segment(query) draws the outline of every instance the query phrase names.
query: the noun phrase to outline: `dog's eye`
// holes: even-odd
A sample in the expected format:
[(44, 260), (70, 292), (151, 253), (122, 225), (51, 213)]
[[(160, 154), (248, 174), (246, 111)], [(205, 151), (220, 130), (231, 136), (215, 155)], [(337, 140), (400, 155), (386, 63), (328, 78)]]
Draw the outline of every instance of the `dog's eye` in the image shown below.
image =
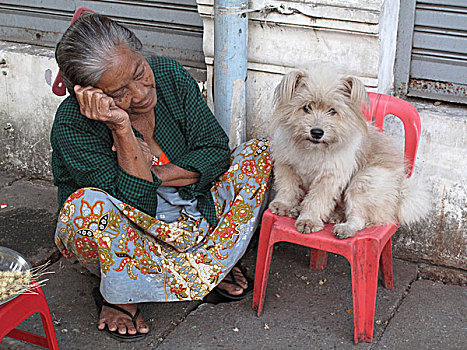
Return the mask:
[(304, 112), (309, 113), (311, 113), (312, 110), (310, 106), (308, 105), (304, 105), (306, 106), (302, 106), (304, 107), (302, 108)]
[(337, 113), (335, 109), (333, 108), (332, 108), (327, 112), (331, 114), (331, 115), (335, 115)]

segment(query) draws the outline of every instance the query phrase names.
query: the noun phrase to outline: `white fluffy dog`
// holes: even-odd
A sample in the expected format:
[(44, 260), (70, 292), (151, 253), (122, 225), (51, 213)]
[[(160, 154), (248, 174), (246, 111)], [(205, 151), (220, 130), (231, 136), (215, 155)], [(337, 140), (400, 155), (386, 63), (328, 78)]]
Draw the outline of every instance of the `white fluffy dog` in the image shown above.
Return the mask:
[(286, 75), (276, 89), (274, 97), (275, 109), (272, 120), (272, 135), (271, 146), (274, 163), (274, 176), (277, 195), (270, 205), (272, 213), (297, 218), (295, 226), (302, 234), (323, 230), (323, 222), (335, 222), (334, 233), (337, 238), (353, 237), (357, 231), (369, 226), (399, 222), (406, 224), (416, 221), (426, 215), (429, 209), (429, 196), (427, 191), (416, 185), (412, 178), (407, 178), (403, 155), (388, 137), (366, 122), (361, 109), (369, 101), (364, 86), (357, 78), (341, 76), (335, 71), (324, 68), (310, 74), (306, 71), (294, 71)]

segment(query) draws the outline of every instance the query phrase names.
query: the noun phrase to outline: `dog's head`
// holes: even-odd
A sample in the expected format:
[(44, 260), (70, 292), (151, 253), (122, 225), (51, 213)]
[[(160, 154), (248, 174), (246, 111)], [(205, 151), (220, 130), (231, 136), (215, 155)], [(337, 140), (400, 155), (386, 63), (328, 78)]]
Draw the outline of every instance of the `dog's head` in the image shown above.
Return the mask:
[(328, 67), (313, 70), (313, 71), (296, 70), (285, 75), (275, 91), (274, 96), (275, 109), (272, 122), (273, 131), (283, 129), (287, 132), (299, 147), (307, 149), (319, 147), (319, 148), (338, 147), (346, 144), (356, 137), (360, 137), (369, 131), (361, 109), (368, 104), (368, 97), (362, 82), (353, 76), (342, 76)]

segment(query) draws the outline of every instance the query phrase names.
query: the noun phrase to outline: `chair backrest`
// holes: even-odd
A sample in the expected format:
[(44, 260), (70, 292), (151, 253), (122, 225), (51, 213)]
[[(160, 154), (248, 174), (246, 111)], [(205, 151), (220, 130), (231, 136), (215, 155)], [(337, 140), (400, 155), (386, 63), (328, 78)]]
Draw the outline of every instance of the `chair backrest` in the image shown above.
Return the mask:
[[(65, 96), (66, 94), (66, 88), (63, 82), (60, 71), (59, 70), (52, 86), (52, 91), (55, 95), (60, 96)], [(70, 26), (85, 12), (95, 12), (85, 7), (78, 7), (75, 11), (75, 12), (71, 21)]]
[(397, 117), (403, 122), (405, 137), (405, 145), (404, 149), (405, 159), (408, 166), (408, 176), (412, 175), (414, 169), (414, 165), (419, 143), (421, 131), (421, 122), (419, 114), (415, 107), (408, 102), (396, 97), (384, 94), (370, 92), (368, 93), (370, 101), (370, 111), (363, 111), (366, 118), (372, 124), (381, 132), (384, 124), (384, 120), (387, 115), (393, 115)]

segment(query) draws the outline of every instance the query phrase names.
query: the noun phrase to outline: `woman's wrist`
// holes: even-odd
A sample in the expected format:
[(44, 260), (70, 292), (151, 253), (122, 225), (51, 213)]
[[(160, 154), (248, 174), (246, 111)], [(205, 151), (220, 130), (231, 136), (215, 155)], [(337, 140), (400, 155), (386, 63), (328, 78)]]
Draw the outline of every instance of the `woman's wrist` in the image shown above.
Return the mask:
[(126, 121), (119, 123), (106, 122), (106, 124), (112, 131), (117, 133), (118, 134), (123, 134), (129, 131), (130, 129), (132, 132), (131, 124), (129, 120), (127, 121)]

